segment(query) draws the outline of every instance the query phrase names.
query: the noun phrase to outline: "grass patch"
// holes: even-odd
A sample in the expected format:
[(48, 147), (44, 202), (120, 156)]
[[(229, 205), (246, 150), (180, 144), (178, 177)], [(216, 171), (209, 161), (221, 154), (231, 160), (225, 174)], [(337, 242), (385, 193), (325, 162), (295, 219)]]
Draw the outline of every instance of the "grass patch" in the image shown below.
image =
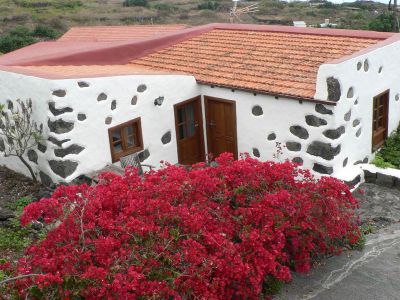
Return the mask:
[(12, 219), (11, 219), (8, 227), (0, 227), (0, 251), (7, 251), (20, 252), (24, 250), (32, 241), (32, 232), (30, 227), (22, 227), (20, 223), (20, 217), (23, 211), (24, 207), (32, 202), (31, 198), (27, 197), (19, 198), (15, 203), (8, 205), (8, 208), (16, 212), (16, 216)]

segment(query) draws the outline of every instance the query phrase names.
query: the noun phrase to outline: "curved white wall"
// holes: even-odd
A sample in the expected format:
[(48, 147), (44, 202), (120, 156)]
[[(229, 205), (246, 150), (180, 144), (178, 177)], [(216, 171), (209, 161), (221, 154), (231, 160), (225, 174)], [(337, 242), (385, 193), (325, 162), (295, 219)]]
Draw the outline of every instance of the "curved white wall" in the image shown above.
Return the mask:
[[(314, 98), (321, 99), (326, 99), (327, 95), (327, 87), (326, 78), (333, 76), (335, 78), (339, 80), (341, 87), (341, 97), (334, 111), (336, 127), (345, 126), (346, 132), (338, 141), (342, 146), (341, 152), (335, 159), (335, 175), (342, 176), (352, 168), (354, 163), (364, 160), (366, 163), (366, 158), (370, 161), (373, 157), (371, 149), (372, 141), (372, 113), (373, 97), (387, 90), (390, 90), (389, 99), (389, 124), (388, 128), (389, 134), (399, 126), (400, 116), (400, 101), (396, 99), (396, 95), (400, 93), (400, 43), (396, 42), (344, 61), (337, 64), (327, 64), (323, 65), (319, 68), (317, 84), (317, 91)], [(351, 117), (349, 121), (344, 121), (344, 115), (351, 109)], [(348, 89), (353, 88), (354, 97), (347, 98)], [(343, 169), (343, 161), (348, 158), (348, 165)], [(359, 120), (360, 124), (356, 126), (352, 126), (355, 120)], [(357, 138), (356, 133), (361, 127), (361, 135)], [(367, 72), (364, 68), (367, 61)]]

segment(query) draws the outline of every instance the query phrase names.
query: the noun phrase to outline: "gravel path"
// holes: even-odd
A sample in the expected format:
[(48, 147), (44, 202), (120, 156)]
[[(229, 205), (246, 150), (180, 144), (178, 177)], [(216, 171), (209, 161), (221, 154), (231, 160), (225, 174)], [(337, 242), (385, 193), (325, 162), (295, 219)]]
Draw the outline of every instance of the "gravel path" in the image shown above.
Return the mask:
[(309, 274), (305, 275), (295, 274), (292, 282), (284, 287), (282, 292), (274, 299), (303, 300), (307, 299), (324, 300), (370, 300), (400, 300), (400, 190), (380, 186), (372, 184), (365, 184), (361, 187), (364, 191), (364, 195), (354, 192), (360, 203), (359, 214), (363, 223), (374, 224), (377, 229), (376, 233), (368, 235), (366, 245), (363, 251), (350, 251), (329, 259), (324, 263), (313, 268)]

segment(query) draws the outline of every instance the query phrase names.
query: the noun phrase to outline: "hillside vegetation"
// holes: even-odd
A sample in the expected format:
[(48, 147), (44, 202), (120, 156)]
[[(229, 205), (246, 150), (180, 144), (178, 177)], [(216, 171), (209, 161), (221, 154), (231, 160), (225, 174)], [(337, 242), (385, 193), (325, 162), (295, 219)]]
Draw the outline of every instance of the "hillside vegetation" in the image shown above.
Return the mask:
[[(7, 52), (38, 40), (51, 39), (60, 35), (72, 26), (87, 25), (114, 25), (147, 24), (180, 23), (195, 25), (217, 22), (229, 22), (229, 11), (232, 6), (232, 0), (80, 0), (0, 0), (0, 52)], [(291, 25), (294, 20), (303, 20), (309, 25), (317, 26), (326, 19), (342, 28), (363, 29), (368, 29), (370, 23), (387, 10), (386, 5), (372, 2), (366, 3), (357, 2), (335, 5), (329, 2), (311, 3), (305, 2), (287, 2), (275, 0), (260, 0), (258, 13), (251, 15), (244, 15), (240, 18), (242, 23), (276, 24)], [(241, 1), (238, 7), (243, 7), (257, 2), (247, 1)], [(381, 26), (383, 30), (391, 26)], [(39, 36), (37, 30), (39, 24)], [(17, 41), (12, 40), (16, 36)]]

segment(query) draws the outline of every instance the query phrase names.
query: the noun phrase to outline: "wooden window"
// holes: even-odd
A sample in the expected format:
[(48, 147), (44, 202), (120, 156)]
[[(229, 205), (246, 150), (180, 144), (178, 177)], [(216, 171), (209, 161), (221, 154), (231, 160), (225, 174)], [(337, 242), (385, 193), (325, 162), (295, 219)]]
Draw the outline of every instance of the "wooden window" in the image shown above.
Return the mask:
[(136, 119), (129, 121), (109, 129), (109, 136), (110, 146), (112, 158), (112, 162), (119, 161), (120, 158), (127, 155), (143, 150), (143, 143), (141, 127), (141, 122), (140, 118), (136, 118)]

